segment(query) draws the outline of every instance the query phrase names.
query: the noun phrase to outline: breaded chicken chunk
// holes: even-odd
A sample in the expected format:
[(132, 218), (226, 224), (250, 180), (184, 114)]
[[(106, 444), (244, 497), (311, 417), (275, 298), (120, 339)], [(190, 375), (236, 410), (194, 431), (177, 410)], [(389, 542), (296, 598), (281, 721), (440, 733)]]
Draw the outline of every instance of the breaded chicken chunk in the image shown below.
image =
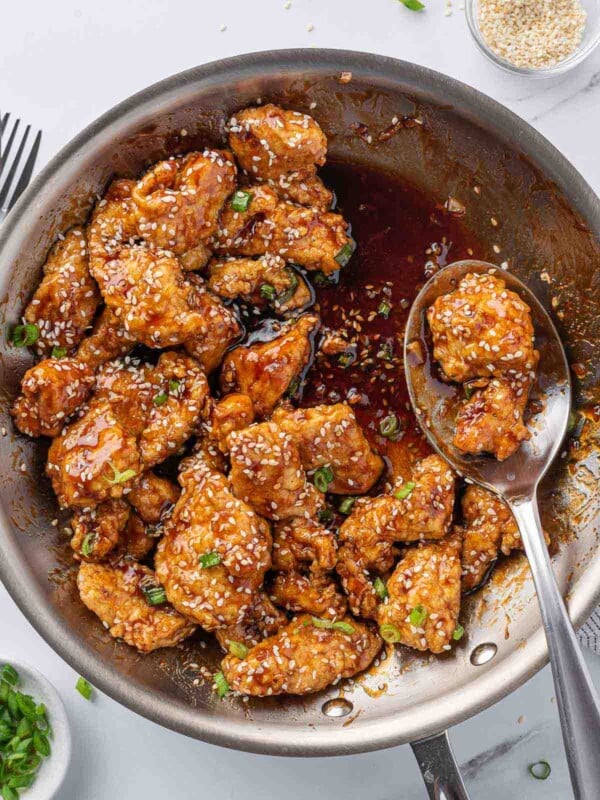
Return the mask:
[(427, 317), (432, 334), (434, 358), (439, 362), (445, 375), (449, 380), (463, 382), (479, 377), (498, 376), (510, 369), (529, 371), (534, 367), (534, 330), (529, 306), (514, 292), (506, 288), (505, 282), (494, 274), (468, 274), (460, 282), (457, 289), (439, 297), (427, 311)]
[(196, 292), (194, 300), (198, 311), (206, 322), (206, 329), (203, 334), (194, 337), (184, 342), (184, 349), (200, 363), (207, 374), (211, 373), (219, 367), (227, 350), (238, 341), (244, 331), (233, 309), (224, 305), (219, 298), (210, 292), (196, 280)]
[(232, 432), (246, 428), (254, 422), (254, 408), (251, 398), (244, 394), (238, 393), (227, 394), (217, 402), (213, 402), (210, 409), (209, 420), (206, 431), (208, 439), (215, 444), (222, 453), (229, 454), (227, 439)]
[(131, 199), (131, 192), (136, 182), (128, 179), (117, 179), (111, 183), (103, 197), (95, 206), (86, 230), (89, 255), (89, 263), (90, 273), (97, 279), (98, 275), (102, 276), (106, 262), (116, 257), (122, 247), (135, 244), (138, 239), (134, 206)]
[(116, 554), (121, 557), (129, 558), (139, 561), (145, 558), (154, 548), (157, 542), (157, 538), (154, 527), (146, 524), (137, 513), (132, 510), (129, 516), (128, 522), (120, 536)]
[(299, 448), (302, 465), (308, 472), (327, 465), (333, 472), (333, 480), (327, 491), (337, 494), (363, 494), (370, 490), (382, 473), (384, 466), (383, 459), (373, 452), (356, 419), (354, 412), (350, 406), (344, 403), (295, 409), (283, 407), (274, 410), (272, 420), (290, 435)]
[(319, 318), (312, 314), (305, 314), (296, 321), (283, 326), (275, 338), (268, 341), (235, 348), (224, 359), (220, 381), (223, 393), (240, 392), (248, 395), (252, 400), (257, 417), (269, 416), (275, 406), (309, 362), (312, 350), (311, 336), (319, 324)]
[(291, 437), (272, 422), (263, 422), (232, 433), (227, 440), (230, 454), (231, 466), (230, 478), (234, 494), (253, 508), (257, 513), (272, 520), (279, 520), (297, 516), (311, 518), (323, 503), (323, 496), (308, 480), (300, 461), (299, 452)]
[(421, 651), (427, 650), (437, 654), (450, 649), (453, 636), (458, 624), (461, 589), (461, 537), (455, 534), (440, 541), (423, 544), (407, 549), (387, 583), (388, 596), (378, 608), (378, 620), (382, 634), (386, 640), (398, 642)]
[(117, 545), (128, 524), (130, 515), (130, 506), (123, 499), (109, 499), (92, 508), (76, 509), (71, 521), (73, 532), (71, 540), (71, 546), (77, 557), (84, 560), (97, 561), (106, 557)]
[(91, 334), (83, 339), (78, 348), (76, 356), (77, 360), (94, 370), (103, 364), (113, 359), (127, 355), (134, 348), (135, 340), (131, 334), (123, 328), (112, 309), (105, 306), (95, 323)]
[(162, 519), (164, 514), (172, 508), (179, 498), (180, 488), (168, 479), (160, 476), (148, 469), (133, 486), (127, 496), (127, 500), (135, 509), (143, 521), (151, 525), (157, 525)]
[(295, 517), (276, 524), (273, 535), (273, 568), (282, 571), (294, 571), (306, 566), (316, 572), (329, 571), (335, 568), (337, 557), (337, 542), (335, 534), (314, 520), (303, 517)]
[(193, 458), (180, 475), (182, 493), (165, 525), (165, 534), (159, 543), (155, 557), (156, 573), (174, 607), (209, 631), (241, 622), (247, 609), (253, 604), (263, 581), (263, 576), (271, 564), (271, 537), (268, 524), (253, 512), (251, 508), (232, 494), (227, 477), (212, 471)]
[(136, 439), (120, 424), (107, 401), (94, 403), (85, 415), (72, 424), (59, 436), (53, 440), (49, 450), (46, 469), (61, 507), (79, 507), (94, 506), (107, 499), (118, 499), (131, 484), (132, 479), (141, 474), (142, 466)]
[(24, 322), (36, 325), (40, 335), (35, 346), (39, 355), (49, 355), (54, 348), (63, 348), (69, 353), (78, 345), (93, 320), (100, 298), (96, 284), (90, 275), (86, 240), (82, 228), (76, 227), (68, 231), (51, 250), (43, 269), (44, 275), (24, 313)]
[(265, 592), (258, 592), (253, 603), (246, 609), (240, 622), (234, 625), (217, 629), (214, 633), (223, 650), (228, 652), (231, 643), (240, 643), (249, 648), (253, 647), (264, 639), (275, 634), (280, 628), (287, 624), (288, 619), (285, 613), (275, 607)]
[(231, 689), (243, 695), (264, 696), (284, 694), (301, 695), (317, 692), (342, 679), (351, 677), (366, 669), (372, 662), (381, 648), (381, 638), (364, 624), (348, 617), (340, 621), (344, 629), (329, 627), (317, 627), (314, 623), (314, 618), (308, 615), (300, 615), (277, 633), (252, 648), (245, 659), (241, 660), (230, 654), (222, 662), (223, 673)]
[(295, 571), (290, 572), (279, 572), (275, 577), (269, 590), (269, 595), (272, 601), (277, 605), (293, 612), (305, 611), (319, 617), (338, 619), (345, 616), (347, 609), (347, 600), (339, 591), (335, 581), (324, 573), (313, 573), (305, 574)]
[(131, 194), (138, 234), (154, 248), (170, 251), (176, 255), (184, 254), (210, 239), (217, 227), (220, 212), (227, 198), (235, 190), (237, 170), (230, 152), (207, 149), (202, 152), (191, 152), (184, 156), (158, 162), (133, 186)]
[(10, 411), (18, 430), (32, 437), (46, 436), (53, 437), (58, 435), (69, 420), (88, 398), (94, 382), (93, 372), (85, 365), (72, 358), (49, 358), (41, 361), (26, 372), (22, 380), (21, 393)]
[(194, 632), (195, 625), (166, 604), (151, 605), (148, 600), (148, 589), (156, 586), (154, 573), (148, 568), (129, 560), (125, 560), (115, 565), (81, 563), (77, 580), (79, 592), (83, 603), (98, 616), (113, 637), (121, 639), (141, 652), (149, 652), (159, 648), (173, 646)]

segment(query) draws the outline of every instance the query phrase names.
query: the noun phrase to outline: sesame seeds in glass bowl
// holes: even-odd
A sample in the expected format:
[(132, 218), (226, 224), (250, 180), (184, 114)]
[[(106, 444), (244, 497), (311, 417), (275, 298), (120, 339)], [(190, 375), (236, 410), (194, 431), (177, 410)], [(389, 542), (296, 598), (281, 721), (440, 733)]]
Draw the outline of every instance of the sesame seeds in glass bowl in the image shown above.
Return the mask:
[(465, 9), (469, 29), (479, 48), (494, 64), (511, 73), (532, 77), (546, 77), (563, 73), (579, 64), (592, 53), (600, 41), (600, 0), (466, 0)]

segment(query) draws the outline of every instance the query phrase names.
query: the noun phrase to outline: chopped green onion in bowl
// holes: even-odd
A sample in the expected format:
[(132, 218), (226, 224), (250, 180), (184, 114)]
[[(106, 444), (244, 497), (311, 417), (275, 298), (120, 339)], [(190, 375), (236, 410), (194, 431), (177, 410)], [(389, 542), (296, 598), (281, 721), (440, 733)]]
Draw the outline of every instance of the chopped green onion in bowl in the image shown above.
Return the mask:
[(531, 776), (537, 780), (546, 780), (550, 776), (551, 772), (551, 767), (549, 763), (543, 759), (539, 761), (528, 765), (528, 770)]
[(84, 678), (80, 676), (76, 683), (76, 689), (83, 698), (87, 700), (91, 699), (93, 692), (93, 688), (89, 682)]

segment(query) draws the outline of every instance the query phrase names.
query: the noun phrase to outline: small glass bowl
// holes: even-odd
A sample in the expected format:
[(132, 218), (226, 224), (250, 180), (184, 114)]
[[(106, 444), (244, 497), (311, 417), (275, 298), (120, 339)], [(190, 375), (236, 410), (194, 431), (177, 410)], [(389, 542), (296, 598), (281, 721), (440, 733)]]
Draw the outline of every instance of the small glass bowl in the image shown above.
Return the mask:
[(585, 60), (594, 50), (600, 42), (600, 0), (580, 0), (582, 6), (587, 13), (587, 20), (580, 45), (572, 55), (552, 66), (535, 68), (523, 67), (516, 66), (493, 51), (484, 40), (479, 27), (478, 18), (478, 10), (479, 0), (466, 0), (465, 7), (467, 21), (471, 33), (480, 50), (491, 62), (508, 72), (514, 74), (532, 77), (545, 77), (562, 74), (573, 68)]

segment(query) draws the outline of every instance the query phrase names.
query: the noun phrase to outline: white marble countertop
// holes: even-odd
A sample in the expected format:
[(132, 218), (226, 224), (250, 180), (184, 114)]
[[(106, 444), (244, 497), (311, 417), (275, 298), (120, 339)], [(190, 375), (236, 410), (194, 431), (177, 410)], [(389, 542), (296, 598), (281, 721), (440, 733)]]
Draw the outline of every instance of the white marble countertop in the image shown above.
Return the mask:
[[(95, 4), (72, 0), (28, 3), (11, 1), (3, 6), (0, 33), (0, 106), (45, 131), (38, 165), (42, 165), (79, 130), (118, 101), (161, 78), (194, 65), (243, 52), (290, 47), (336, 47), (381, 53), (426, 65), (472, 85), (499, 100), (535, 126), (569, 158), (596, 191), (600, 193), (600, 160), (598, 156), (598, 129), (600, 125), (600, 50), (575, 71), (557, 79), (533, 81), (504, 74), (487, 62), (471, 41), (459, 0), (453, 0), (449, 16), (446, 0), (426, 0), (427, 11), (418, 15), (405, 10), (397, 0), (237, 0), (170, 2), (166, 0), (106, 0)], [(187, 739), (140, 718), (103, 695), (88, 704), (75, 692), (76, 675), (38, 636), (0, 585), (0, 650), (36, 665), (61, 691), (73, 726), (74, 762), (59, 800), (90, 800), (205, 797), (226, 800), (248, 798), (302, 800), (313, 795), (343, 800), (420, 800), (425, 794), (413, 756), (407, 747), (371, 754), (333, 759), (279, 759), (233, 752)], [(488, 711), (452, 730), (453, 743), (473, 799), (499, 800), (511, 795), (524, 800), (563, 800), (571, 795), (548, 667), (525, 686)], [(527, 764), (542, 757), (552, 764), (551, 779), (537, 782), (527, 774)], [(586, 654), (595, 679), (600, 686), (600, 657)]]

